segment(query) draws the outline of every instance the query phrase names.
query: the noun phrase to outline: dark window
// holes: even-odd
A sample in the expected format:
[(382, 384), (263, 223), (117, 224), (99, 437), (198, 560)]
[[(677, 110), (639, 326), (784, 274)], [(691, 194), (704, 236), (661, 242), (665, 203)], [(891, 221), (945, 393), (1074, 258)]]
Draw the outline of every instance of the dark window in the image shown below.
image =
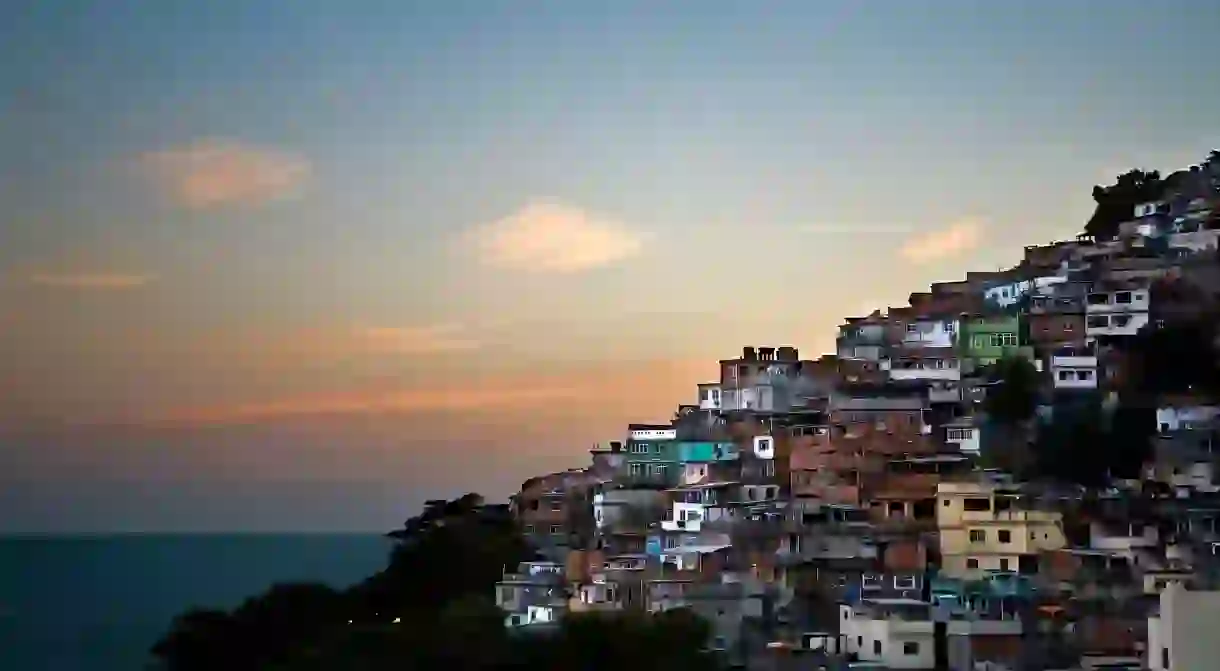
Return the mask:
[(878, 655), (882, 654), (882, 644), (880, 640), (875, 640), (873, 643), (873, 647), (874, 653)]
[(964, 500), (963, 505), (964, 510), (975, 512), (989, 511), (991, 508), (991, 503), (989, 499), (985, 498), (968, 498)]
[(904, 642), (903, 647), (903, 655), (919, 655), (919, 644), (916, 642)]
[(969, 535), (970, 542), (975, 543), (982, 543), (986, 541), (986, 535), (985, 530), (970, 530)]
[(967, 558), (966, 565), (967, 569), (977, 569), (979, 565), (977, 558)]
[(1001, 558), (999, 561), (999, 566), (1001, 571), (1010, 571), (1009, 558)]
[(1011, 543), (1011, 531), (1007, 530), (998, 530), (998, 539), (1000, 543)]
[(1114, 296), (1114, 302), (1117, 304), (1130, 304), (1132, 301), (1132, 296), (1131, 292), (1127, 291), (1117, 292)]

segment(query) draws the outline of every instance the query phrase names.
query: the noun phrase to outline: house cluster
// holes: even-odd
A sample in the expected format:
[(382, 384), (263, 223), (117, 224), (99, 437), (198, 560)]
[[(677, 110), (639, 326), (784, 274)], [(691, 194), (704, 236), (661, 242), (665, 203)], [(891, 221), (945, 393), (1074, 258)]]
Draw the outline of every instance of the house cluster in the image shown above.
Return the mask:
[(1083, 238), (1025, 249), (1022, 261), (1009, 271), (976, 273), (910, 295), (908, 305), (844, 319), (834, 354), (803, 360), (795, 347), (744, 347), (739, 356), (719, 361), (719, 378), (697, 386), (695, 403), (681, 405), (667, 424), (629, 424), (625, 437), (595, 446), (585, 467), (528, 479), (513, 498), (512, 509), (540, 555), (499, 582), (496, 596), (509, 627), (542, 626), (585, 611), (691, 609), (712, 624), (711, 647), (758, 668), (836, 668), (835, 663), (878, 669), (1146, 668), (1179, 671), (1216, 668), (1220, 639), (1202, 634), (1220, 612), (1220, 591), (1210, 591), (1220, 573), (1220, 490), (1215, 471), (1220, 401), (1200, 393), (1158, 398), (1151, 458), (1140, 481), (1115, 481), (1103, 490), (1028, 482), (983, 465), (990, 448), (1006, 434), (984, 412), (996, 362), (1013, 356), (1029, 360), (1040, 379), (1039, 417), (1082, 399), (1106, 399), (1124, 383), (1124, 342), (1141, 332), (1201, 314), (1220, 293), (1220, 161), (1168, 176), (1161, 200), (1136, 205), (1113, 239)]

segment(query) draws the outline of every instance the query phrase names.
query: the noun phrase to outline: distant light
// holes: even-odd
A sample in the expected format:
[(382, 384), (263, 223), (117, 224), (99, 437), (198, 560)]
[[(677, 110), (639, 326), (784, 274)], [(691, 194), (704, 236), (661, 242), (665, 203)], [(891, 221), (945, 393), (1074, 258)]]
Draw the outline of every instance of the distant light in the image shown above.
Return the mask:
[(401, 617), (395, 617), (392, 622), (392, 623), (396, 624), (400, 624), (401, 622)]

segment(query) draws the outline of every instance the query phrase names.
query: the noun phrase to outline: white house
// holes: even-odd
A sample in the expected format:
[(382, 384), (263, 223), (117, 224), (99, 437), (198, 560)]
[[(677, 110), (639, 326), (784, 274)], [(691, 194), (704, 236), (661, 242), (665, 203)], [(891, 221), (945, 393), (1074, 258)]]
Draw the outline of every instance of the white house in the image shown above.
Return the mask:
[(1050, 359), (1050, 371), (1054, 389), (1095, 389), (1098, 385), (1098, 361), (1095, 350), (1090, 348), (1080, 348), (1064, 347), (1054, 352)]
[[(886, 669), (933, 669), (936, 661), (934, 640), (935, 636), (934, 605), (922, 601), (911, 599), (877, 599), (839, 606), (839, 625), (841, 648), (847, 653), (855, 653), (861, 661), (881, 663)], [(1022, 628), (1018, 619), (963, 619), (946, 617), (946, 635), (953, 636), (1021, 637)]]
[(923, 347), (937, 347), (950, 348), (955, 346), (959, 323), (957, 319), (917, 319), (907, 325), (903, 340), (903, 345), (915, 345)]
[(702, 530), (704, 523), (732, 518), (734, 510), (730, 505), (733, 491), (738, 483), (725, 481), (723, 482), (709, 482), (679, 487), (672, 491), (674, 496), (671, 513), (668, 518), (661, 521), (662, 529), (668, 531), (679, 531), (698, 532)]
[(710, 410), (721, 409), (722, 405), (722, 393), (720, 383), (705, 383), (698, 385), (699, 408), (703, 410)]
[(952, 351), (946, 351), (945, 356), (923, 355), (916, 357), (899, 357), (892, 359), (885, 359), (880, 362), (881, 369), (889, 372), (889, 378), (896, 381), (907, 380), (940, 381), (960, 381), (961, 373), (956, 356)]
[(1086, 337), (1093, 338), (1099, 336), (1127, 336), (1134, 335), (1149, 322), (1150, 292), (1146, 281), (1121, 283), (1110, 285), (1100, 284), (1093, 287), (1087, 296), (1085, 309), (1086, 315)]
[(1209, 427), (1220, 414), (1220, 406), (1169, 406), (1158, 408), (1156, 412), (1157, 429), (1161, 432), (1165, 432)]
[(1216, 668), (1216, 663), (1220, 656), (1220, 638), (1215, 635), (1216, 622), (1220, 621), (1220, 591), (1189, 591), (1180, 582), (1172, 581), (1160, 592), (1158, 612), (1149, 617), (1148, 623), (1146, 668), (1155, 671), (1191, 671)]
[(1001, 307), (1008, 307), (1015, 304), (1028, 294), (1033, 293), (1041, 295), (1053, 295), (1055, 291), (1055, 286), (1067, 281), (1066, 277), (1055, 275), (1050, 275), (1031, 279), (1011, 282), (994, 286), (984, 290), (983, 295), (985, 300)]
[(973, 425), (972, 420), (968, 419), (951, 423), (944, 426), (946, 444), (954, 446), (963, 453), (977, 455), (981, 452), (981, 428)]

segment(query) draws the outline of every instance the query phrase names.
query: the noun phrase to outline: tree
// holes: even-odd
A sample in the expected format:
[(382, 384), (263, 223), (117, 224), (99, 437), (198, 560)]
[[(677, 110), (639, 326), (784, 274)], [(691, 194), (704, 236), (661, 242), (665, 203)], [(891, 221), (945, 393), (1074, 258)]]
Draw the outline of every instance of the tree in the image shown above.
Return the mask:
[(1133, 218), (1135, 206), (1141, 203), (1159, 199), (1162, 194), (1163, 182), (1158, 171), (1154, 170), (1149, 171), (1134, 169), (1116, 177), (1115, 183), (1109, 187), (1093, 186), (1092, 196), (1096, 204), (1095, 210), (1085, 226), (1085, 233), (1101, 240), (1108, 240), (1116, 237), (1120, 225)]
[(315, 583), (278, 585), (229, 611), (193, 610), (176, 617), (165, 636), (151, 650), (163, 671), (385, 671), (445, 669), (463, 671), (629, 668), (654, 669), (705, 668), (716, 659), (704, 650), (708, 633), (706, 624), (687, 612), (661, 615), (627, 614), (600, 618), (572, 616), (553, 633), (510, 635), (500, 610), (489, 598), (504, 569), (534, 557), (509, 512), (499, 507), (483, 505), (482, 498), (471, 494), (454, 500), (433, 502), (390, 535), (396, 542), (386, 568), (350, 589), (339, 591)]
[(1004, 357), (992, 367), (988, 376), (991, 383), (984, 400), (984, 408), (990, 419), (1002, 425), (1015, 426), (1032, 419), (1037, 409), (1037, 396), (1040, 383), (1039, 373), (1029, 360), (1018, 356)]

